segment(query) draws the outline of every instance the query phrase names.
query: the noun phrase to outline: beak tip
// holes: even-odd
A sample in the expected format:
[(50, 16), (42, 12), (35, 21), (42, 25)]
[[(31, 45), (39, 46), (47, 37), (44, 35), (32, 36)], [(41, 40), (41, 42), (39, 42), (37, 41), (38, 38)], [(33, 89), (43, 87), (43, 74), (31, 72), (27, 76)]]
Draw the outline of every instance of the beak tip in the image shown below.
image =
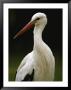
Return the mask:
[(33, 24), (29, 22), (26, 26), (19, 31), (19, 32), (12, 38), (15, 39), (19, 36), (23, 34), (25, 31), (29, 30), (29, 28), (31, 28)]
[(14, 36), (13, 39), (16, 39), (16, 36)]

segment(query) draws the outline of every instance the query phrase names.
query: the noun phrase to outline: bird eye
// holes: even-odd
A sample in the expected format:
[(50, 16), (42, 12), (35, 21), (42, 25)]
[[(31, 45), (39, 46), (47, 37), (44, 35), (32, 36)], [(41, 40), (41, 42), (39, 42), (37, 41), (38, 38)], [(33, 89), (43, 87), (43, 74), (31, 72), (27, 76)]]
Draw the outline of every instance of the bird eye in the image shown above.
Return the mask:
[(36, 20), (39, 20), (41, 18), (36, 18)]

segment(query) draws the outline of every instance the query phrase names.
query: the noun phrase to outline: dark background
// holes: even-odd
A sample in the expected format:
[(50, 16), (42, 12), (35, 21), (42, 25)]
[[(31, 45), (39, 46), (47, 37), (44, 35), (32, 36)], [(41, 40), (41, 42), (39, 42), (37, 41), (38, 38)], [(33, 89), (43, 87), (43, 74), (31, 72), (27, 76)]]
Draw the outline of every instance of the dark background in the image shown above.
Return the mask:
[(24, 33), (25, 34), (15, 39), (13, 39), (14, 35), (24, 26), (31, 20), (32, 15), (33, 15), (38, 12), (41, 12), (46, 14), (48, 18), (48, 21), (47, 26), (46, 26), (44, 31), (43, 32), (43, 39), (46, 44), (48, 44), (48, 45), (51, 49), (55, 57), (56, 65), (56, 69), (55, 80), (57, 81), (61, 81), (62, 79), (62, 10), (60, 9), (9, 9), (9, 80), (14, 80), (15, 78), (16, 69), (17, 69), (21, 61), (25, 55), (32, 51), (33, 47), (33, 29), (35, 28), (33, 28), (30, 30)]

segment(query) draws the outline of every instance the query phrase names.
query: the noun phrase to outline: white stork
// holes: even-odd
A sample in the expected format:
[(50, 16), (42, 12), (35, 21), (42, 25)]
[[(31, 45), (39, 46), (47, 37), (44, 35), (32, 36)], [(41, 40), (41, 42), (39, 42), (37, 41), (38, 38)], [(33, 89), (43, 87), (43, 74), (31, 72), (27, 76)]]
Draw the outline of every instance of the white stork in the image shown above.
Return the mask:
[(55, 64), (55, 60), (52, 52), (48, 45), (46, 45), (42, 39), (42, 33), (44, 29), (46, 24), (47, 24), (47, 18), (45, 14), (40, 12), (38, 13), (37, 13), (34, 15), (33, 16), (30, 22), (22, 29), (15, 35), (14, 39), (25, 32), (26, 31), (30, 29), (28, 28), (30, 28), (34, 25), (35, 25), (34, 30), (34, 44), (32, 52), (31, 52), (27, 55), (25, 56), (18, 68), (17, 71), (15, 80), (18, 81), (52, 81), (54, 80)]

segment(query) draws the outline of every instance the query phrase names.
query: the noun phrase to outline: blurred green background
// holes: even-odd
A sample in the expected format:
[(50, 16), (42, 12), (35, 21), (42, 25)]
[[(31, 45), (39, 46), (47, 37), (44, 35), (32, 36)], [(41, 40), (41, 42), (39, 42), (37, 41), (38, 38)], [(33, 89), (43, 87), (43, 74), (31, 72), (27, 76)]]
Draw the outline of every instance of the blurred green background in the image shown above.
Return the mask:
[(14, 35), (24, 26), (29, 22), (32, 16), (33, 15), (38, 12), (42, 12), (46, 14), (48, 18), (48, 23), (43, 32), (43, 39), (46, 44), (50, 47), (55, 57), (55, 79), (53, 80), (58, 81), (62, 81), (62, 9), (9, 9), (9, 74), (8, 72), (9, 76), (9, 81), (13, 81), (15, 80), (16, 72), (17, 69), (22, 60), (25, 56), (26, 55), (30, 52), (32, 51), (33, 47), (33, 28), (30, 30), (24, 33), (25, 34), (21, 36), (16, 39), (13, 39)]

